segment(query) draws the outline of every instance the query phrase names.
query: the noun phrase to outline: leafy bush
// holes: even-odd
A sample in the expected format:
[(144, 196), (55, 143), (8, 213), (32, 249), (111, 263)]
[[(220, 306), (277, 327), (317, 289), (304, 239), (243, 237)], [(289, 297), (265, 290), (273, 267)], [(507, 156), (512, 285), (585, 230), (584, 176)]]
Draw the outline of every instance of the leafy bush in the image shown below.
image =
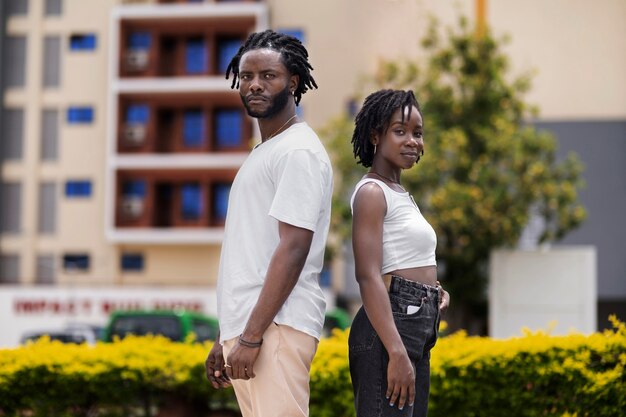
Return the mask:
[[(429, 416), (433, 417), (506, 416), (614, 417), (626, 410), (626, 325), (613, 319), (616, 329), (590, 335), (551, 336), (544, 332), (526, 332), (523, 337), (501, 340), (468, 336), (461, 332), (442, 338), (432, 352), (432, 385)], [(44, 340), (15, 349), (0, 350), (0, 416), (74, 416), (93, 415), (102, 416), (163, 415), (163, 410), (177, 403), (190, 415), (210, 415), (212, 410), (237, 408), (232, 390), (214, 390), (204, 378), (204, 360), (211, 345), (174, 343), (162, 338), (130, 338), (122, 341), (94, 346), (61, 344)], [(311, 372), (311, 417), (351, 417), (355, 415), (349, 374), (347, 344), (348, 332), (336, 331), (332, 337), (321, 341)]]

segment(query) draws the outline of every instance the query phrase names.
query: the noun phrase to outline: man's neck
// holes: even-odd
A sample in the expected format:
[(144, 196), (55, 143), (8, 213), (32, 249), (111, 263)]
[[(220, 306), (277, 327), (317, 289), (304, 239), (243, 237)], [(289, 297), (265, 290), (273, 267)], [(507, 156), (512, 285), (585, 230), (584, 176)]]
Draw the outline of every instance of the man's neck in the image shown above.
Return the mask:
[(261, 133), (262, 143), (281, 133), (290, 127), (290, 126), (299, 121), (293, 106), (286, 106), (286, 108), (277, 115), (269, 119), (264, 118), (262, 119), (258, 119), (259, 127)]

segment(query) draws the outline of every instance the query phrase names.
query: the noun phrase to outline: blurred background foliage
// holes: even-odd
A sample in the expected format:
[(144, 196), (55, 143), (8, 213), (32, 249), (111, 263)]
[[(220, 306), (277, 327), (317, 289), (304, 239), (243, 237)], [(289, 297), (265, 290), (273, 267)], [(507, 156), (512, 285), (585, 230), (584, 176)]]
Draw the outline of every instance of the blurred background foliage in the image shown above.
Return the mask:
[[(362, 91), (357, 94), (359, 105), (367, 94), (382, 88), (413, 89), (420, 103), (424, 119), (425, 154), (416, 168), (403, 172), (402, 184), (415, 198), (422, 212), (435, 229), (438, 237), (437, 254), (440, 280), (453, 297), (448, 319), (452, 328), (466, 328), (472, 333), (486, 333), (486, 293), (488, 261), (491, 249), (516, 246), (532, 212), (543, 220), (544, 227), (538, 243), (556, 241), (585, 220), (585, 211), (578, 201), (578, 191), (582, 185), (582, 164), (575, 154), (562, 161), (556, 161), (556, 140), (552, 135), (539, 131), (528, 123), (538, 110), (524, 101), (524, 96), (531, 86), (531, 74), (512, 76), (503, 47), (507, 41), (505, 37), (496, 39), (488, 32), (478, 37), (462, 16), (457, 27), (445, 29), (433, 18), (427, 34), (421, 41), (425, 55), (400, 61), (382, 61), (375, 74), (365, 76)], [(354, 118), (346, 114), (330, 122), (321, 132), (332, 156), (336, 175), (332, 230), (340, 234), (338, 241), (349, 239), (351, 218), (349, 200), (353, 187), (366, 170), (355, 162), (350, 142)]]

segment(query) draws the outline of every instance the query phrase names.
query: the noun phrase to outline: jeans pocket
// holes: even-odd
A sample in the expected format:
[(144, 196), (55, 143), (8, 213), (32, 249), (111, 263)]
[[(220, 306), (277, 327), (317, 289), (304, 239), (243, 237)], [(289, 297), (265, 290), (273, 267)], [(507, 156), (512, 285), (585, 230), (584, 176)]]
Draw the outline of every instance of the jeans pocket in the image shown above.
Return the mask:
[(420, 298), (418, 297), (413, 298), (398, 296), (400, 295), (390, 294), (389, 297), (392, 312), (394, 316), (404, 317), (408, 317), (415, 316), (419, 315), (423, 305), (427, 297)]
[(363, 307), (357, 313), (353, 321), (350, 331), (349, 340), (348, 342), (350, 351), (355, 353), (360, 352), (368, 351), (372, 349), (377, 338), (377, 334), (370, 322)]

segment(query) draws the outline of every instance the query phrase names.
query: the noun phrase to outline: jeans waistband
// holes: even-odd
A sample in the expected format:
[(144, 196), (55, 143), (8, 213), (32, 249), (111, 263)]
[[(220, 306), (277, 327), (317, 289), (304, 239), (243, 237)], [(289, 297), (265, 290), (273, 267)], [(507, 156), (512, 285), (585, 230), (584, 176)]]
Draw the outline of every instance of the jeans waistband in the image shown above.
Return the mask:
[(399, 276), (393, 275), (384, 275), (383, 279), (387, 288), (389, 293), (403, 293), (418, 296), (438, 297), (440, 293), (439, 287), (429, 285), (414, 281), (408, 280)]

